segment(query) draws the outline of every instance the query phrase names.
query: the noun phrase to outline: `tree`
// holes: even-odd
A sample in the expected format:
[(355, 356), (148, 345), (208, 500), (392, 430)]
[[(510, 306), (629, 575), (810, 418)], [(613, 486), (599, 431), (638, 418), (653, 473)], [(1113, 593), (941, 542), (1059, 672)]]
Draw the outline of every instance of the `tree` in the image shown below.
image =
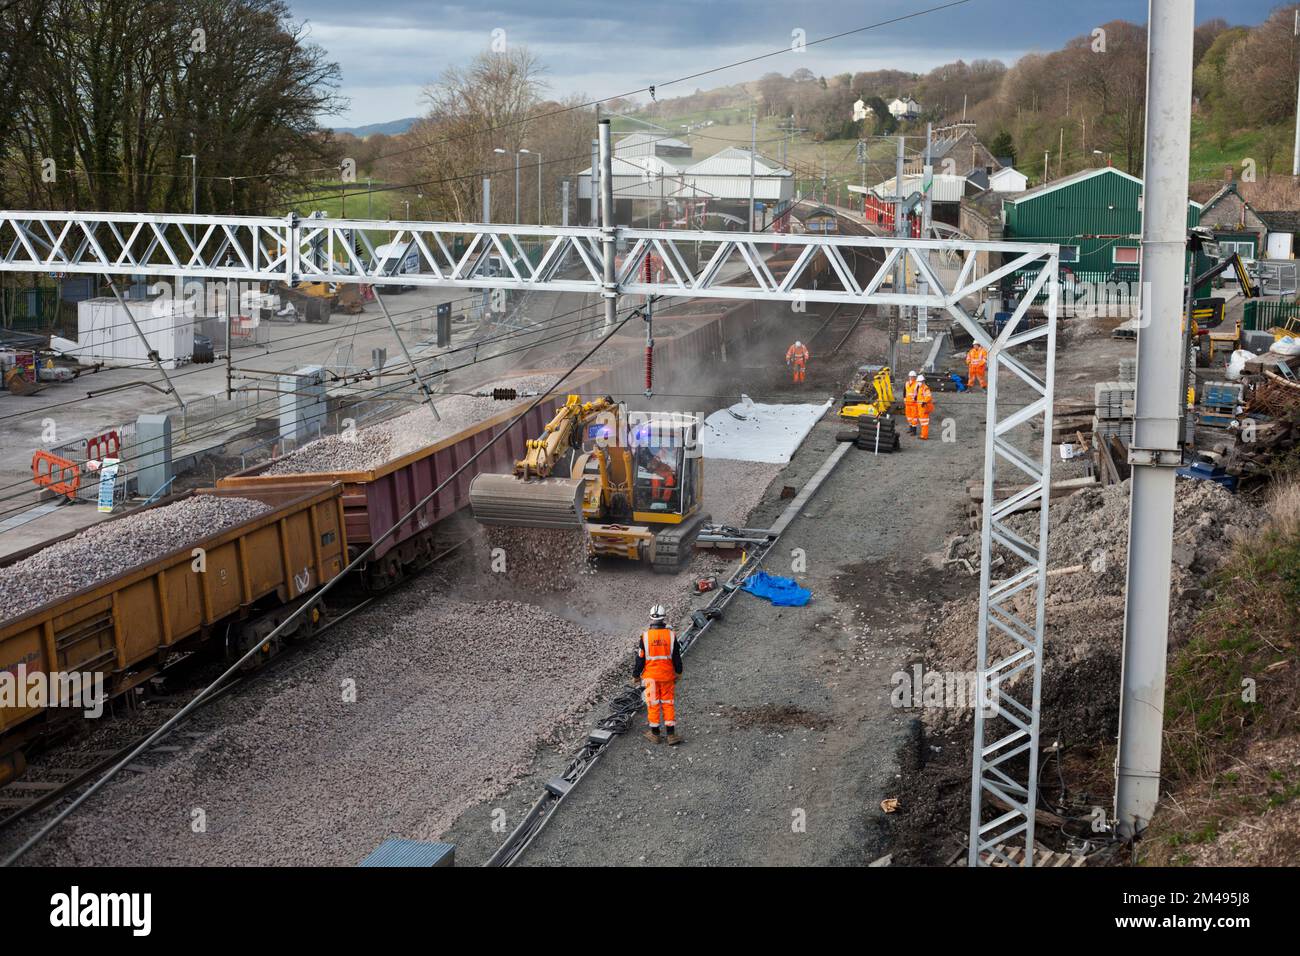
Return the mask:
[(290, 19), (284, 0), (43, 0), (20, 0), (23, 6), (40, 12), (41, 42), (25, 53), (7, 48), (0, 64), (28, 55), (24, 82), (7, 86), (2, 100), (13, 112), (4, 146), (5, 178), (28, 206), (54, 208), (125, 210), (189, 210), (193, 168), (186, 156), (196, 155), (199, 211), (263, 212), (319, 177), (313, 168), (332, 161), (330, 139), (317, 120), (342, 106), (334, 95), (339, 71)]
[(997, 158), (1009, 158), (1012, 166), (1016, 163), (1017, 153), (1013, 138), (1010, 133), (1005, 130), (1001, 130), (994, 137), (988, 147), (990, 152)]

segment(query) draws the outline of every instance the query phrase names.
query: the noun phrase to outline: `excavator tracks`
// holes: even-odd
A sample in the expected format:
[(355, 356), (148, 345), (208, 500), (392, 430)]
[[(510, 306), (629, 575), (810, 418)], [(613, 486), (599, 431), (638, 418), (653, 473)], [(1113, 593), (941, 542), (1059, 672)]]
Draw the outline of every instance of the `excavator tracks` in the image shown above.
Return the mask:
[(652, 570), (656, 573), (675, 574), (684, 568), (694, 551), (695, 542), (704, 527), (711, 524), (711, 515), (698, 513), (685, 519), (679, 524), (667, 527), (656, 534)]

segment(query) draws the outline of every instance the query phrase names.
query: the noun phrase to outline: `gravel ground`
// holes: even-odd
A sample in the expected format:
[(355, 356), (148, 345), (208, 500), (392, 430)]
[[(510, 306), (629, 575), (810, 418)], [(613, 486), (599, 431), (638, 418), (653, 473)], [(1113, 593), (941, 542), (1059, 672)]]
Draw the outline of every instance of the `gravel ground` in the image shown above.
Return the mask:
[[(501, 600), (478, 602), (449, 599), (441, 587), (412, 587), (390, 597), (341, 626), (305, 653), (297, 670), (276, 675), (255, 693), (236, 694), (197, 717), (189, 729), (210, 732), (148, 775), (122, 777), (29, 858), (30, 863), (70, 865), (249, 865), (351, 865), (389, 835), (435, 840), (468, 805), (493, 794), (528, 769), (537, 748), (555, 740), (595, 703), (597, 690), (609, 672), (628, 666), (628, 635), (581, 627), (532, 606)], [(201, 808), (207, 832), (193, 832), (191, 822)], [(354, 681), (355, 703), (343, 698)]]
[[(423, 406), (396, 418), (359, 429), (349, 435), (333, 435), (316, 440), (275, 461), (264, 473), (269, 475), (306, 474), (327, 471), (364, 471), (376, 468), (457, 433), (514, 406), (491, 398), (466, 395), (450, 395), (435, 401), (440, 418), (435, 419), (429, 409)], [(494, 388), (511, 387), (523, 392), (541, 391), (549, 388), (556, 378), (552, 375), (531, 375), (504, 379), (481, 387), (478, 391), (489, 391)]]
[[(426, 576), (316, 640), (295, 669), (271, 670), (253, 695), (234, 694), (198, 717), (191, 728), (206, 735), (146, 774), (120, 779), (73, 818), (30, 863), (354, 863), (386, 836), (453, 839), (460, 863), (479, 863), (505, 835), (487, 824), (502, 807), (507, 829), (594, 718), (592, 707), (627, 677), (632, 644), (649, 604), (663, 602), (678, 623), (692, 605), (689, 583), (702, 571), (722, 571), (730, 562), (713, 554), (697, 554), (688, 573), (655, 576), (634, 565), (607, 562), (561, 590), (541, 593), (480, 569), (491, 552), (483, 535), (457, 566)], [(691, 656), (680, 692), (685, 748), (649, 752), (637, 736), (618, 740), (529, 854), (532, 863), (694, 862), (803, 863), (857, 862), (875, 855), (883, 840), (879, 798), (892, 794), (896, 752), (908, 720), (888, 706), (889, 674), (913, 653), (916, 624), (901, 613), (893, 633), (869, 634), (866, 626), (877, 609), (860, 560), (939, 549), (947, 517), (979, 462), (966, 447), (932, 442), (890, 457), (853, 453), (791, 527), (768, 569), (789, 574), (796, 549), (806, 553), (807, 568), (795, 573), (816, 595), (807, 609), (778, 609), (743, 594)], [(763, 526), (787, 504), (766, 490), (774, 466), (706, 463), (706, 506), (716, 521)], [(844, 384), (826, 363), (813, 366), (808, 387), (793, 390), (776, 367), (765, 400), (794, 401), (831, 395)], [(802, 485), (834, 448), (834, 421), (822, 423), (781, 477), (786, 484)], [(875, 355), (882, 338), (865, 324), (849, 347), (853, 355)], [(807, 832), (790, 827), (792, 807), (808, 814)], [(537, 561), (540, 572), (570, 572), (553, 557)], [(845, 597), (844, 583), (861, 579), (865, 592)], [(973, 426), (980, 409), (955, 412)], [(356, 702), (343, 700), (355, 680)], [(195, 832), (198, 809), (207, 826)]]
[[(572, 794), (524, 859), (529, 865), (814, 865), (863, 863), (887, 851), (888, 831), (879, 800), (899, 794), (897, 751), (910, 737), (913, 715), (890, 707), (891, 675), (920, 653), (927, 616), (950, 582), (912, 581), (912, 569), (931, 571), (921, 556), (939, 550), (964, 498), (964, 484), (979, 470), (982, 404), (939, 395), (937, 416), (953, 416), (959, 425), (957, 443), (904, 441), (902, 454), (876, 457), (853, 450), (790, 527), (766, 568), (794, 576), (813, 590), (813, 602), (805, 608), (776, 608), (748, 595), (737, 595), (723, 618), (691, 652), (677, 693), (684, 746), (654, 749), (635, 734), (619, 740)], [(513, 827), (557, 765), (543, 758), (532, 777), (465, 814), (447, 834), (466, 864), (486, 858), (502, 840), (486, 824), (494, 807), (504, 808)], [(811, 401), (840, 391), (849, 355), (872, 357), (882, 352), (884, 335), (865, 323), (846, 348), (842, 367), (814, 363), (805, 389), (787, 385), (778, 357), (762, 356), (773, 376), (768, 382), (745, 382), (745, 390), (768, 401)], [(835, 448), (836, 421), (827, 418), (812, 434), (746, 524), (769, 525), (787, 503), (775, 493), (782, 483), (801, 487)], [(714, 496), (729, 497), (732, 487), (713, 462), (706, 462), (705, 486), (715, 520), (727, 517)], [(637, 576), (643, 594), (648, 580)]]
[(197, 540), (249, 520), (270, 509), (268, 505), (252, 499), (200, 495), (93, 526), (75, 536), (49, 546), (19, 562), (0, 569), (0, 619), (5, 620), (95, 584), (181, 548)]

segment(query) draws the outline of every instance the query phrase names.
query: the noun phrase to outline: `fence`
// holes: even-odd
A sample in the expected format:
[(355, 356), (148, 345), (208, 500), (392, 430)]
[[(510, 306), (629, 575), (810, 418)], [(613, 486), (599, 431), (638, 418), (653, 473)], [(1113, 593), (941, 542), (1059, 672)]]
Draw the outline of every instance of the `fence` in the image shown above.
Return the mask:
[(1252, 331), (1266, 331), (1275, 327), (1287, 329), (1293, 334), (1300, 334), (1300, 303), (1283, 301), (1249, 300), (1244, 304), (1243, 328)]
[(22, 331), (42, 330), (51, 328), (57, 324), (59, 317), (59, 304), (57, 291), (53, 289), (37, 288), (3, 289), (3, 299), (0, 303), (3, 313), (4, 328)]

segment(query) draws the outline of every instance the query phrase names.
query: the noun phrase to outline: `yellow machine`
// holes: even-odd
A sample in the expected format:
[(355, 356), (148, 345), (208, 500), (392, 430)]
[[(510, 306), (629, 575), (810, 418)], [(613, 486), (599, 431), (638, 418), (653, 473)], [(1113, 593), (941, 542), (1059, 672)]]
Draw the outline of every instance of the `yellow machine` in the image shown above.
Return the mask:
[(698, 418), (672, 413), (631, 413), (609, 396), (584, 403), (579, 396), (570, 394), (539, 437), (528, 441), (525, 456), (515, 463), (513, 474), (479, 474), (469, 486), (473, 516), (482, 524), (530, 527), (575, 528), (586, 526), (593, 554), (649, 562), (654, 570), (669, 573), (679, 570), (689, 558), (701, 529), (712, 519), (699, 511), (703, 488), (703, 456), (698, 441)]
[(870, 383), (876, 397), (874, 401), (849, 401), (849, 395), (855, 394), (861, 396), (865, 394), (868, 379), (864, 375), (856, 392), (847, 394), (845, 403), (841, 408), (839, 414), (841, 418), (852, 419), (863, 417), (880, 417), (889, 413), (894, 401), (894, 390), (889, 366), (882, 366), (871, 375)]

